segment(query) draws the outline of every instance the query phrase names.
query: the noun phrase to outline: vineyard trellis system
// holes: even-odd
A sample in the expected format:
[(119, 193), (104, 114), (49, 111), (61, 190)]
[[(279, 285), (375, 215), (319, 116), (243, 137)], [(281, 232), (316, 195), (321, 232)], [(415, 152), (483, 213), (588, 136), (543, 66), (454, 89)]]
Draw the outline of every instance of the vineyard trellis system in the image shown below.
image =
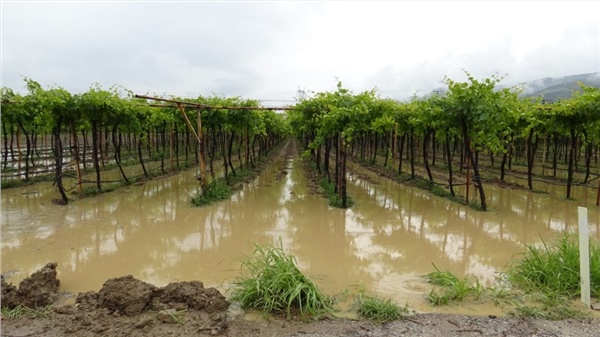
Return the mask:
[[(454, 186), (465, 185), (464, 203), (472, 203), (470, 188), (475, 188), (478, 206), (484, 210), (488, 208), (483, 181), (492, 180), (506, 182), (506, 176), (524, 176), (530, 191), (538, 181), (565, 185), (566, 198), (573, 199), (572, 185), (589, 186), (598, 179), (597, 205), (600, 201), (600, 185), (598, 159), (600, 151), (600, 89), (582, 86), (582, 92), (569, 99), (551, 103), (520, 98), (518, 90), (495, 88), (502, 78), (495, 76), (478, 81), (467, 72), (467, 81), (460, 82), (445, 78), (448, 92), (406, 102), (379, 98), (375, 90), (354, 94), (338, 83), (336, 91), (315, 93), (312, 97), (300, 100), (295, 107), (264, 108), (257, 101), (220, 97), (199, 97), (195, 99), (164, 98), (136, 95), (117, 86), (105, 91), (96, 84), (83, 94), (73, 95), (61, 88), (42, 89), (37, 82), (26, 78), (27, 96), (2, 87), (2, 175), (13, 174), (28, 180), (45, 166), (52, 167), (55, 182), (64, 203), (68, 200), (62, 185), (63, 166), (74, 162), (79, 192), (83, 194), (82, 184), (90, 182), (81, 176), (91, 169), (95, 175), (95, 191), (102, 191), (101, 169), (115, 165), (123, 183), (132, 181), (123, 168), (126, 163), (139, 165), (143, 176), (148, 177), (147, 162), (160, 162), (160, 170), (166, 174), (165, 159), (169, 158), (171, 170), (189, 165), (191, 154), (199, 168), (200, 185), (203, 193), (208, 189), (209, 174), (212, 182), (216, 180), (214, 165), (217, 157), (221, 157), (226, 181), (237, 172), (232, 159), (237, 152), (238, 166), (248, 168), (291, 131), (299, 139), (320, 173), (333, 185), (343, 207), (347, 207), (346, 162), (349, 157), (393, 170), (401, 179), (424, 179), (431, 187), (442, 186), (449, 196), (458, 199)], [(417, 166), (424, 170), (423, 178), (417, 175)], [(277, 114), (278, 110), (287, 111), (287, 115)]]
[[(260, 110), (267, 111), (280, 111), (291, 110), (294, 108), (288, 107), (271, 107), (217, 106), (188, 102), (180, 100), (167, 99), (143, 95), (135, 95), (136, 98), (169, 103), (175, 103), (175, 106), (168, 106), (152, 104), (149, 106), (165, 108), (167, 107), (176, 108), (181, 112), (190, 130), (196, 138), (199, 147), (200, 155), (200, 173), (199, 180), (203, 193), (205, 193), (207, 189), (207, 181), (205, 173), (205, 152), (203, 144), (202, 121), (201, 114), (201, 110), (233, 110), (256, 111)], [(185, 107), (190, 107), (196, 109), (197, 125), (197, 132), (192, 124), (185, 111)], [(248, 163), (250, 143), (249, 145), (248, 126), (244, 127), (244, 137), (245, 141), (244, 145), (246, 162)], [(225, 177), (227, 177), (227, 169), (231, 162), (229, 161), (225, 166)], [(231, 165), (231, 170), (235, 172), (233, 167)], [(231, 149), (229, 152), (229, 158), (231, 155)]]
[[(402, 102), (379, 98), (374, 90), (355, 95), (338, 83), (337, 91), (316, 93), (313, 97), (302, 101), (288, 114), (292, 129), (315, 161), (318, 171), (331, 180), (329, 159), (331, 150), (335, 149), (335, 189), (343, 199), (345, 193), (345, 161), (347, 155), (374, 164), (378, 163), (390, 170), (394, 165), (398, 175), (410, 174), (410, 179), (417, 179), (415, 164), (421, 164), (425, 171), (425, 178), (432, 188), (440, 182), (435, 181), (431, 166), (436, 166), (441, 154), (441, 171), (447, 173), (446, 181), (441, 183), (452, 198), (457, 198), (454, 186), (466, 185), (464, 202), (471, 203), (470, 187), (474, 186), (479, 201), (477, 206), (485, 211), (488, 207), (484, 187), (484, 178), (504, 182), (508, 171), (517, 165), (516, 161), (525, 163), (528, 190), (534, 190), (533, 182), (537, 180), (552, 180), (556, 184), (564, 180), (566, 198), (573, 199), (572, 186), (577, 185), (592, 187), (589, 183), (599, 180), (596, 204), (600, 205), (600, 183), (598, 167), (598, 158), (600, 150), (600, 89), (582, 86), (583, 92), (569, 99), (549, 104), (530, 99), (520, 99), (518, 90), (505, 89), (497, 90), (494, 86), (503, 79), (496, 76), (479, 81), (467, 73), (468, 82), (458, 82), (445, 78), (448, 90), (445, 95), (435, 95), (428, 98)], [(567, 178), (558, 177), (561, 159), (566, 166)], [(466, 183), (456, 183), (456, 166), (460, 173), (464, 172)], [(499, 176), (495, 176), (496, 158), (500, 158)], [(551, 162), (551, 176), (546, 175), (547, 162)], [(407, 162), (410, 166), (409, 172), (402, 165)], [(536, 165), (543, 171), (534, 174)], [(583, 166), (585, 171), (578, 173), (578, 168)], [(576, 175), (582, 176), (579, 182), (575, 181)], [(383, 156), (383, 163), (377, 160)], [(490, 158), (487, 164), (484, 157)]]
[[(218, 156), (223, 159), (226, 180), (236, 173), (232, 158), (236, 150), (239, 167), (250, 167), (289, 133), (282, 116), (275, 113), (273, 108), (261, 108), (256, 100), (243, 100), (239, 98), (208, 97), (180, 100), (178, 105), (151, 107), (146, 99), (136, 98), (129, 90), (122, 99), (123, 89), (114, 87), (109, 90), (103, 90), (97, 85), (91, 87), (89, 91), (82, 94), (73, 95), (61, 88), (44, 89), (35, 81), (26, 78), (28, 95), (20, 95), (7, 88), (2, 88), (3, 188), (8, 181), (4, 179), (10, 174), (27, 182), (36, 175), (47, 172), (47, 166), (53, 169), (54, 181), (63, 203), (69, 202), (62, 181), (69, 174), (62, 171), (64, 167), (72, 163), (77, 172), (77, 185), (81, 194), (86, 192), (82, 185), (91, 181), (83, 178), (84, 171), (89, 172), (90, 164), (95, 175), (93, 193), (102, 192), (101, 166), (104, 170), (114, 165), (118, 170), (123, 184), (131, 183), (131, 178), (124, 169), (124, 165), (138, 165), (142, 172), (139, 176), (150, 177), (145, 164), (159, 161), (162, 174), (166, 174), (165, 159), (170, 158), (170, 171), (188, 166), (192, 154), (197, 164), (207, 159), (210, 176), (215, 180), (214, 162)], [(196, 109), (193, 113), (202, 115), (202, 125), (190, 128), (189, 120), (194, 116), (182, 107), (194, 105)], [(202, 148), (207, 152), (200, 155), (198, 139), (202, 140)], [(203, 183), (207, 182), (207, 174), (201, 171), (200, 176)], [(240, 152), (244, 148), (246, 153), (243, 159)], [(21, 143), (23, 139), (26, 144), (25, 149)]]

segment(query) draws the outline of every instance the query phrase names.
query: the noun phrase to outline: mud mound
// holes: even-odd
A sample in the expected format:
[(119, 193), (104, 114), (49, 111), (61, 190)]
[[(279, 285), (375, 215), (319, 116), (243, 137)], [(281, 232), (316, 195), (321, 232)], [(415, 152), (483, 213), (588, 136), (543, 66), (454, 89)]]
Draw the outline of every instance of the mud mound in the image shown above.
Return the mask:
[(154, 295), (152, 306), (155, 310), (172, 309), (182, 310), (187, 309), (203, 310), (209, 313), (217, 312), (226, 310), (229, 305), (225, 298), (219, 291), (214, 288), (210, 288), (206, 289), (201, 282), (195, 281), (171, 283), (165, 287), (157, 290)]
[(123, 277), (110, 279), (105, 282), (98, 294), (98, 306), (130, 316), (139, 315), (145, 310), (150, 309), (153, 293), (157, 288), (152, 285), (136, 279), (129, 275)]
[(7, 307), (11, 309), (21, 305), (32, 308), (43, 307), (54, 303), (58, 296), (58, 291), (60, 282), (57, 278), (57, 273), (56, 271), (57, 263), (48, 263), (48, 264), (27, 278), (20, 282), (18, 289), (11, 284), (7, 284), (2, 276), (1, 282), (2, 292), (1, 302), (3, 307)]
[(110, 311), (129, 316), (134, 316), (148, 310), (158, 311), (171, 309), (180, 310), (192, 309), (211, 313), (225, 311), (229, 305), (224, 296), (216, 288), (205, 288), (201, 282), (196, 281), (171, 283), (165, 287), (159, 288), (129, 276), (107, 280), (98, 293), (90, 292), (82, 293), (77, 296), (76, 302), (79, 309), (88, 311), (100, 308), (104, 308)]

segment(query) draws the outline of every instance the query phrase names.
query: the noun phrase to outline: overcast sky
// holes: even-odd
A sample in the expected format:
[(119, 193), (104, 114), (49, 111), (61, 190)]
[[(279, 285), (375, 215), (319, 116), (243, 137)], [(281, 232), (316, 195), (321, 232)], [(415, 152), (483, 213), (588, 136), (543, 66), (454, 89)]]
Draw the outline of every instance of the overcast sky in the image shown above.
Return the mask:
[(600, 71), (600, 2), (485, 1), (453, 2), (270, 2), (255, 3), (241, 2), (64, 2), (31, 2), (2, 0), (2, 85), (23, 92), (23, 77), (33, 78), (47, 88), (56, 85), (75, 93), (86, 92), (95, 81), (105, 88), (118, 84), (139, 93), (193, 97), (213, 94), (266, 100), (265, 105), (286, 104), (295, 97), (298, 87), (311, 91), (335, 91), (336, 78), (355, 93), (377, 87), (381, 96), (401, 99), (441, 87), (444, 76), (464, 81), (463, 68), (478, 78), (508, 74), (502, 84), (511, 84), (534, 79), (595, 72)]

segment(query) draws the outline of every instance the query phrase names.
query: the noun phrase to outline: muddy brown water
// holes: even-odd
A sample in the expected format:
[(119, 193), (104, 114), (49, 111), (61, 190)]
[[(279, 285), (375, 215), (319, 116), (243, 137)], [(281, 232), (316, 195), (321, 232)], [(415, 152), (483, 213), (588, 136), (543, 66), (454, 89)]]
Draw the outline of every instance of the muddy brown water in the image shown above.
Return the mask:
[(329, 294), (340, 294), (345, 288), (353, 292), (364, 289), (371, 293), (391, 298), (418, 311), (482, 314), (501, 314), (500, 309), (492, 306), (430, 307), (422, 297), (432, 288), (419, 277), (434, 270), (432, 264), (460, 275), (477, 275), (485, 282), (492, 282), (513, 255), (523, 250), (523, 243), (537, 243), (577, 230), (577, 205), (588, 206), (591, 236), (600, 240), (599, 213), (592, 196), (576, 201), (568, 201), (551, 195), (486, 186), (491, 212), (479, 212), (419, 190), (390, 181), (353, 164), (349, 164), (348, 190), (357, 203), (349, 210), (332, 209), (322, 197), (309, 192), (300, 159), (281, 156), (268, 165), (260, 177), (246, 185), (229, 200), (201, 208), (190, 206), (190, 195), (196, 192), (195, 170), (75, 202), (63, 207), (50, 203), (57, 195), (50, 183), (2, 191), (1, 239), (2, 271), (14, 285), (50, 261), (56, 261), (62, 289), (69, 292), (97, 291), (107, 279), (130, 274), (144, 281), (160, 286), (176, 281), (198, 280), (225, 291), (240, 272), (239, 258), (252, 252), (254, 243), (265, 244), (281, 239), (286, 249), (296, 256), (301, 269)]

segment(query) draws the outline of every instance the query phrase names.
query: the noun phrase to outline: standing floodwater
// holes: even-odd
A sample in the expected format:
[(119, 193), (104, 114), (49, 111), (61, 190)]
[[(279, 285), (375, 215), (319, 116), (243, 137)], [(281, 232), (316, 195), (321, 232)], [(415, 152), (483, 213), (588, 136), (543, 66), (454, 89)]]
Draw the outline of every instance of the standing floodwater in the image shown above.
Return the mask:
[[(345, 288), (364, 288), (420, 310), (431, 310), (421, 296), (429, 289), (419, 276), (433, 270), (432, 264), (460, 275), (472, 274), (490, 282), (513, 255), (523, 249), (522, 243), (535, 243), (577, 229), (577, 204), (547, 195), (490, 187), (490, 212), (479, 212), (419, 190), (384, 179), (354, 164), (349, 165), (348, 191), (357, 204), (349, 210), (329, 208), (326, 200), (310, 191), (294, 142), (290, 142), (256, 180), (246, 185), (229, 200), (201, 208), (191, 207), (190, 196), (198, 188), (194, 170), (71, 203), (64, 207), (53, 205), (50, 200), (56, 196), (50, 183), (2, 191), (2, 273), (9, 275), (8, 281), (15, 283), (52, 260), (57, 262), (62, 289), (70, 292), (97, 291), (107, 279), (130, 274), (139, 279), (161, 286), (174, 281), (201, 280), (208, 286), (226, 288), (231, 279), (240, 274), (239, 257), (252, 252), (254, 243), (267, 244), (281, 238), (286, 249), (297, 257), (301, 270), (310, 276), (328, 293), (340, 292)], [(589, 215), (592, 236), (599, 240), (599, 211), (590, 208)]]

